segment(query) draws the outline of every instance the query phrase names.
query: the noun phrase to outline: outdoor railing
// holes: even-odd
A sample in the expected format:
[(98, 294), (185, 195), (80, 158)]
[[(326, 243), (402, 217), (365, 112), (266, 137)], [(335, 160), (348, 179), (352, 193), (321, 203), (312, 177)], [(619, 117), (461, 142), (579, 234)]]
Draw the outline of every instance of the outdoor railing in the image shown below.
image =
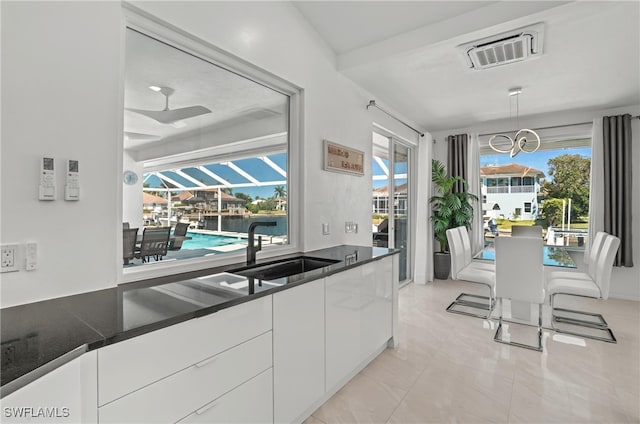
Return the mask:
[(507, 186), (503, 186), (499, 187), (487, 187), (487, 193), (509, 193), (509, 187)]
[(533, 193), (534, 191), (534, 186), (530, 185), (532, 186), (511, 186), (511, 193)]
[(506, 193), (531, 193), (535, 192), (535, 186), (501, 186), (499, 187), (487, 187), (487, 194)]

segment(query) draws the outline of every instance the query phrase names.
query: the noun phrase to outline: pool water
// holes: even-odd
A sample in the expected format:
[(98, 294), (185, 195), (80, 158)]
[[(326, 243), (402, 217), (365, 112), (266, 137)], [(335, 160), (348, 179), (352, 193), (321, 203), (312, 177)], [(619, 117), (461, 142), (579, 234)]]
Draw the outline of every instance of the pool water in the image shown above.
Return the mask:
[(206, 234), (187, 232), (187, 236), (193, 237), (191, 240), (185, 240), (182, 245), (182, 249), (194, 250), (195, 249), (201, 249), (217, 247), (232, 244), (239, 244), (246, 243), (246, 239), (238, 237), (227, 236), (211, 234)]

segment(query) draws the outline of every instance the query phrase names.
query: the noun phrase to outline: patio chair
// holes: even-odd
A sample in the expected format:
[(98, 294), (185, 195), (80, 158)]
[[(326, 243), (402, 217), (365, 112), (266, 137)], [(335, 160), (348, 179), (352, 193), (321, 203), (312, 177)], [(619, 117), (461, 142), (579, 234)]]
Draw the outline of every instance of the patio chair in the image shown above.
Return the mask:
[[(178, 222), (175, 227), (174, 232), (174, 236), (185, 236), (189, 227), (189, 223)], [(180, 250), (182, 246), (183, 240), (173, 240), (169, 242), (168, 250)]]
[(152, 256), (157, 261), (161, 260), (167, 253), (171, 227), (157, 227), (153, 228), (145, 228), (144, 230), (140, 249), (136, 252), (135, 257), (142, 259), (142, 262), (148, 262)]
[[(468, 243), (469, 247), (465, 249), (465, 236), (468, 241), (468, 236), (467, 229), (463, 226), (447, 230), (446, 232), (451, 258), (451, 278), (455, 280), (462, 280), (486, 285), (489, 289), (489, 297), (462, 293), (447, 307), (446, 311), (449, 312), (483, 318), (489, 318), (494, 307), (495, 279), (495, 267), (491, 264), (472, 260), (470, 242)], [(480, 314), (466, 311), (467, 308), (471, 308), (480, 309), (487, 312)]]
[(135, 251), (138, 229), (139, 228), (124, 228), (123, 231), (123, 260), (125, 265), (129, 264), (130, 260), (134, 259), (135, 255)]
[[(568, 278), (552, 278), (548, 281), (547, 290), (550, 296), (550, 302), (552, 313), (552, 326), (555, 331), (608, 342), (617, 343), (616, 339), (603, 316), (600, 314), (562, 308), (555, 308), (555, 295), (568, 295), (595, 298), (604, 300), (608, 299), (613, 265), (620, 243), (620, 238), (607, 234), (597, 255), (595, 274), (584, 279)], [(555, 322), (590, 328), (591, 332), (583, 333), (556, 328)], [(599, 331), (605, 334), (601, 337), (596, 335)], [(561, 316), (557, 313), (567, 313), (569, 316)], [(576, 314), (582, 318), (575, 318)], [(585, 319), (589, 317), (595, 320)]]

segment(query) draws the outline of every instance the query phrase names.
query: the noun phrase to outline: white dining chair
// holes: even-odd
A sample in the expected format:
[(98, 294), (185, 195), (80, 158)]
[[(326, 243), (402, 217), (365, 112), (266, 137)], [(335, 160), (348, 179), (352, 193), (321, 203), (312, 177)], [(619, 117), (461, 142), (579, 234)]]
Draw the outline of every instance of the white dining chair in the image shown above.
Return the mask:
[(511, 236), (514, 237), (526, 236), (529, 237), (542, 237), (542, 227), (537, 225), (532, 226), (524, 225), (513, 225), (511, 228)]
[(548, 275), (548, 280), (561, 278), (595, 280), (595, 276), (597, 263), (597, 260), (607, 233), (601, 231), (601, 232), (596, 233), (590, 248), (587, 262), (588, 268), (587, 272), (575, 271), (577, 270), (569, 271), (551, 271)]
[[(451, 258), (451, 278), (455, 280), (461, 280), (486, 285), (489, 289), (489, 296), (482, 296), (466, 293), (462, 293), (445, 309), (449, 312), (484, 318), (489, 318), (495, 304), (494, 300), (495, 284), (495, 265), (490, 263), (484, 263), (480, 261), (474, 261), (471, 256), (470, 241), (468, 250), (465, 247), (463, 232), (468, 240), (468, 235), (466, 228), (463, 226), (450, 229), (446, 232)], [(479, 309), (483, 310), (482, 314), (467, 311), (468, 308)]]
[[(534, 350), (542, 351), (542, 306), (545, 301), (545, 281), (543, 259), (543, 241), (541, 237), (497, 237), (495, 243), (496, 267), (495, 278), (496, 276), (495, 295), (499, 302), (499, 323), (493, 339), (498, 342)], [(505, 340), (502, 333), (503, 317), (503, 299), (538, 304), (538, 346)]]
[(477, 267), (491, 271), (495, 271), (495, 263), (491, 262), (492, 261), (474, 259), (472, 250), (471, 246), (471, 242), (467, 228), (464, 226), (459, 226), (454, 229), (458, 230), (462, 243), (464, 254), (464, 261), (466, 264), (473, 263)]
[[(547, 283), (547, 290), (549, 294), (552, 313), (552, 326), (555, 331), (579, 336), (613, 343), (617, 342), (613, 333), (604, 317), (600, 314), (583, 311), (555, 307), (555, 295), (566, 295), (586, 297), (604, 300), (608, 299), (613, 265), (620, 243), (620, 238), (605, 233), (601, 247), (595, 259), (595, 272), (592, 278), (591, 274), (588, 278), (568, 278), (558, 277), (549, 279)], [(557, 322), (570, 324), (603, 331), (609, 337), (601, 337), (589, 332), (585, 333), (557, 328)], [(569, 316), (561, 316), (557, 313), (567, 313), (591, 318), (597, 320), (580, 319)]]

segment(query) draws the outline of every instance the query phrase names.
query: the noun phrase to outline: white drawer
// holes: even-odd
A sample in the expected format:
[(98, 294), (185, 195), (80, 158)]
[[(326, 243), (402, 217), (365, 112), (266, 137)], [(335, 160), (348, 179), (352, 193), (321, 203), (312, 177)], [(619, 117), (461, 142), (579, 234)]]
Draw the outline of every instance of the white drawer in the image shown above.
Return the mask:
[(181, 420), (179, 424), (216, 423), (234, 424), (259, 423), (273, 423), (273, 415), (272, 370), (269, 369), (256, 377), (218, 399), (204, 406), (195, 412)]
[(126, 394), (152, 383), (272, 329), (272, 296), (266, 296), (200, 318), (194, 319), (102, 348), (98, 350), (98, 397), (99, 405), (104, 405)]
[[(272, 333), (268, 332), (253, 339), (152, 384), (99, 408), (99, 423), (173, 423), (185, 417), (259, 374), (272, 367)], [(253, 409), (253, 398), (245, 398), (242, 409)]]

